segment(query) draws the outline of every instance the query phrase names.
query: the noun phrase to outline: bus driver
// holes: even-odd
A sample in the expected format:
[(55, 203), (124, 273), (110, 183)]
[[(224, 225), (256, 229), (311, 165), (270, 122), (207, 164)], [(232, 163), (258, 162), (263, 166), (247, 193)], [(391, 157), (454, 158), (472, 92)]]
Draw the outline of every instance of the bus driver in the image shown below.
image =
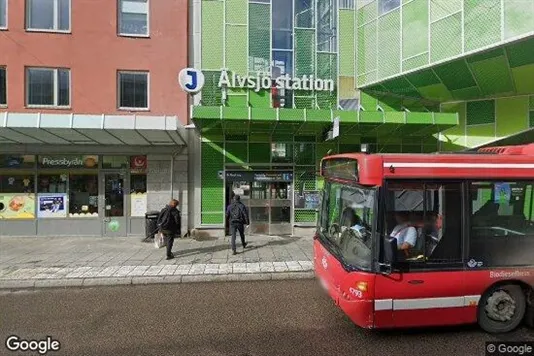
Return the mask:
[(397, 241), (397, 246), (399, 250), (403, 250), (406, 254), (409, 250), (415, 246), (417, 239), (417, 231), (414, 227), (409, 225), (409, 217), (408, 213), (404, 212), (396, 212), (395, 217), (397, 224), (393, 230), (390, 235), (391, 238), (395, 238)]

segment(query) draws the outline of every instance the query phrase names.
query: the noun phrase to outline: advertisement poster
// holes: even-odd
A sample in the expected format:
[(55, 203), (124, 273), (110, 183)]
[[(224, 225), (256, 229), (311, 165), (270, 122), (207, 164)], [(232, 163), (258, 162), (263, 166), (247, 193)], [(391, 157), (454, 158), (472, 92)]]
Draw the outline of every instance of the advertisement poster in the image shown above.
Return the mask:
[(38, 211), (38, 218), (65, 218), (67, 215), (67, 198), (66, 194), (47, 194), (45, 195), (39, 195), (38, 198), (39, 202)]
[(138, 193), (136, 194), (132, 194), (130, 195), (131, 199), (131, 216), (134, 217), (144, 217), (146, 212), (147, 212), (147, 194), (145, 193)]
[(0, 219), (35, 219), (35, 198), (34, 194), (14, 193), (0, 193)]

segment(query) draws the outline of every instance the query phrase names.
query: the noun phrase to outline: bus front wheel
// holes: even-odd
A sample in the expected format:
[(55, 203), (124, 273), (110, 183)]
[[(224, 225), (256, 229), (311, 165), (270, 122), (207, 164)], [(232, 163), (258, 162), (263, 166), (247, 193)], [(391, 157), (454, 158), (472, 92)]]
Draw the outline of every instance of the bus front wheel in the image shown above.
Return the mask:
[(525, 295), (522, 289), (519, 285), (508, 284), (495, 286), (488, 290), (482, 297), (479, 303), (478, 310), (478, 323), (482, 329), (489, 333), (504, 333), (509, 332), (518, 327), (523, 320), (526, 309), (526, 302)]

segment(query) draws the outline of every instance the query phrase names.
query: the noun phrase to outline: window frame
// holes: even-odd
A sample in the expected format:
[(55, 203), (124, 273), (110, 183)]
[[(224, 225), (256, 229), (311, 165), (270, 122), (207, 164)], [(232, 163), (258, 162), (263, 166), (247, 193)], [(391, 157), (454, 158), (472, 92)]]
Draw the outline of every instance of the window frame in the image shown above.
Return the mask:
[[(59, 67), (55, 68), (49, 67), (25, 67), (25, 82), (26, 86), (25, 91), (25, 103), (27, 108), (42, 108), (65, 109), (72, 109), (72, 77), (70, 68)], [(44, 104), (30, 104), (30, 78), (29, 71), (31, 70), (48, 71), (52, 70), (54, 72), (53, 95), (54, 103), (50, 105)], [(69, 101), (68, 105), (58, 105), (59, 97), (59, 70), (67, 70), (69, 74)]]
[[(138, 111), (145, 112), (150, 111), (150, 72), (147, 70), (117, 70), (117, 106), (118, 110), (125, 111)], [(121, 74), (146, 74), (147, 82), (147, 108), (125, 107), (121, 106)]]
[(1, 65), (0, 66), (0, 70), (2, 70), (4, 71), (5, 85), (5, 92), (6, 102), (4, 103), (0, 102), (0, 108), (7, 108), (8, 106), (8, 89), (7, 66)]
[(122, 3), (125, 1), (129, 1), (127, 0), (117, 0), (117, 36), (122, 37), (145, 38), (150, 38), (150, 15), (151, 11), (150, 6), (151, 3), (150, 0), (146, 0), (147, 8), (146, 16), (147, 20), (147, 30), (146, 34), (138, 34), (124, 33), (121, 31), (122, 11)]
[(54, 16), (53, 20), (55, 29), (44, 29), (34, 28), (30, 27), (31, 9), (30, 2), (34, 0), (25, 0), (25, 30), (28, 32), (43, 32), (47, 33), (72, 34), (72, 0), (68, 0), (69, 6), (69, 28), (66, 30), (59, 29), (59, 0), (54, 0), (54, 5), (53, 12)]
[(8, 21), (9, 17), (8, 12), (9, 14), (9, 2), (8, 0), (0, 0), (1, 1), (3, 1), (5, 4), (5, 15), (4, 13), (5, 19), (4, 17), (5, 22), (5, 26), (1, 26), (0, 24), (0, 31), (8, 30), (9, 25)]
[[(468, 215), (466, 209), (469, 207), (465, 205), (468, 198), (468, 186), (466, 181), (457, 179), (389, 179), (384, 181), (383, 186), (380, 191), (380, 204), (378, 216), (377, 215), (378, 225), (377, 236), (382, 237), (387, 235), (386, 225), (387, 203), (387, 198), (388, 186), (391, 184), (414, 183), (418, 183), (424, 186), (432, 184), (441, 185), (446, 185), (455, 184), (459, 186), (461, 197), (461, 214), (460, 218), (461, 222), (460, 253), (460, 259), (455, 261), (448, 261), (444, 262), (434, 261), (408, 261), (398, 262), (393, 266), (393, 270), (401, 273), (418, 272), (440, 272), (464, 270), (468, 251), (469, 236)], [(380, 261), (382, 260), (379, 255), (384, 248), (383, 238), (381, 238), (377, 250), (376, 258)], [(424, 201), (423, 205), (424, 213), (428, 210)]]

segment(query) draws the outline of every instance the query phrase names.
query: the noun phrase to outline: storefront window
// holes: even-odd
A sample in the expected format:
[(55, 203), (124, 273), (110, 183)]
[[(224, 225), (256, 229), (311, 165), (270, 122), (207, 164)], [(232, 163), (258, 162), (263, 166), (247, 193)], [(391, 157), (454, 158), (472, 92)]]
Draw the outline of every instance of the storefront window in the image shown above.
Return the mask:
[(103, 159), (102, 168), (105, 169), (124, 169), (128, 168), (130, 163), (129, 161), (129, 157), (127, 156), (104, 156)]
[(71, 174), (69, 178), (69, 217), (94, 217), (98, 216), (98, 176), (95, 174)]
[(67, 187), (68, 173), (48, 173), (46, 174), (39, 174), (37, 179), (38, 183), (37, 188), (39, 193), (67, 193)]
[(32, 172), (0, 172), (0, 219), (31, 219), (35, 218), (35, 204), (34, 185), (34, 176)]

